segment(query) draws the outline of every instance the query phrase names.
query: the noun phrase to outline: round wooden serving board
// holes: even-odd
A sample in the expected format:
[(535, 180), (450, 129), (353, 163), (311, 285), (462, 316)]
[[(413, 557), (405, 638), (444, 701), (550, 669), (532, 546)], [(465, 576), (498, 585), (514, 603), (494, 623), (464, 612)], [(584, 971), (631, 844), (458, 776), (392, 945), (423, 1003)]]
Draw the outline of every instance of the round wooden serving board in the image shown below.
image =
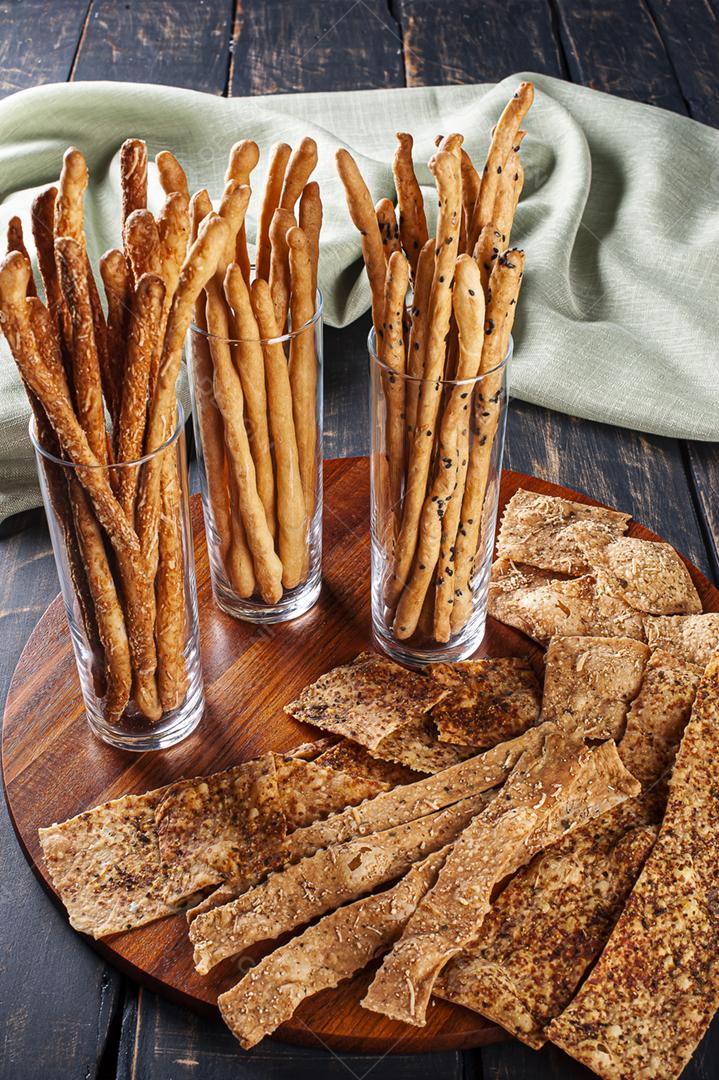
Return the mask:
[[(324, 577), (322, 593), (316, 608), (295, 622), (260, 628), (228, 618), (213, 603), (199, 496), (194, 497), (192, 506), (207, 711), (196, 732), (181, 745), (168, 751), (136, 755), (109, 748), (92, 736), (86, 723), (61, 597), (52, 602), (27, 643), (14, 674), (5, 711), (2, 750), (3, 777), (10, 811), (22, 847), (41, 881), (53, 892), (39, 849), (37, 829), (113, 798), (161, 786), (181, 777), (208, 774), (270, 750), (282, 751), (323, 734), (286, 716), (282, 706), (323, 673), (371, 646), (369, 587), (369, 470), (367, 458), (334, 460), (325, 464)], [(279, 1035), (289, 1041), (357, 1052), (417, 1052), (476, 1047), (503, 1037), (500, 1029), (468, 1010), (438, 1001), (430, 1008), (425, 1028), (412, 1028), (362, 1009), (358, 1003), (372, 975), (371, 971), (305, 1002)], [(105, 958), (143, 984), (197, 1010), (213, 1011), (218, 994), (238, 980), (241, 971), (221, 965), (218, 973), (203, 979), (194, 969), (183, 914), (91, 944)], [(540, 675), (543, 650), (519, 633), (490, 619), (479, 655), (530, 655)], [(592, 503), (586, 496), (527, 476), (504, 472), (499, 510), (519, 487)], [(719, 610), (719, 593), (696, 568), (687, 563), (706, 610)], [(629, 534), (650, 539), (659, 539), (643, 526), (632, 523)]]

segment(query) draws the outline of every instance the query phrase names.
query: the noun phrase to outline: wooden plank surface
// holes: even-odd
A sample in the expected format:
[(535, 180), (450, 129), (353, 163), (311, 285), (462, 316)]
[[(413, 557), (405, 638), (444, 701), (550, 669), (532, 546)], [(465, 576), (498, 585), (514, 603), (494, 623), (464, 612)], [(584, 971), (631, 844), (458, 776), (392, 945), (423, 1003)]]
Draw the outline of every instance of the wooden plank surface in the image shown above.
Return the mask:
[(69, 78), (89, 13), (91, 0), (23, 0), (0, 0), (0, 98), (19, 90), (56, 81), (62, 82)]

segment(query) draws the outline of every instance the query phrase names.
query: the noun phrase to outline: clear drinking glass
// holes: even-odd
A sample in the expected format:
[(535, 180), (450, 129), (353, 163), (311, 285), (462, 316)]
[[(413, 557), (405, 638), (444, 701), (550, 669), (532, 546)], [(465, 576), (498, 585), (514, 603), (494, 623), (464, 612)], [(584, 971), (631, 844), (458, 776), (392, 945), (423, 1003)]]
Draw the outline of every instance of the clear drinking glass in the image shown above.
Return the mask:
[[(41, 445), (34, 419), (30, 424), (30, 435), (35, 451), (40, 484), (87, 716), (91, 730), (106, 743), (125, 750), (144, 751), (172, 746), (194, 731), (204, 711), (204, 694), (200, 660), (199, 625), (192, 535), (189, 512), (183, 409), (178, 401), (176, 430), (156, 452), (133, 462), (94, 467), (104, 473), (115, 494), (123, 484), (140, 485), (144, 473), (151, 467), (162, 468), (156, 551), (149, 559), (153, 573), (145, 560), (129, 560), (125, 549), (119, 558), (98, 521), (80, 478), (89, 470), (54, 456)], [(141, 608), (146, 612), (146, 623), (130, 616)]]
[[(473, 655), (484, 635), (507, 415), (507, 370), (513, 349), (511, 338), (507, 355), (497, 368), (473, 379), (432, 381), (395, 373), (378, 359), (374, 328), (368, 340), (371, 375), (371, 593), (373, 633), (380, 646), (396, 660), (415, 666), (433, 662), (456, 662)], [(418, 403), (430, 393), (439, 398), (438, 420), (431, 431), (413, 432), (411, 417)], [(438, 436), (441, 420), (453, 399), (458, 420), (448, 446), (440, 449)], [(421, 468), (411, 468), (419, 456), (413, 445), (425, 438), (433, 440), (426, 481)], [(388, 409), (389, 395), (395, 395), (395, 414), (401, 417), (405, 440), (392, 435), (392, 408)], [(419, 536), (425, 537), (425, 545), (419, 549)], [(399, 453), (400, 468), (393, 467)]]
[[(194, 427), (213, 593), (217, 605), (230, 616), (255, 623), (271, 623), (292, 620), (315, 605), (321, 589), (322, 532), (323, 300), (318, 288), (313, 318), (295, 330), (290, 323), (288, 332), (274, 339), (220, 339), (193, 323), (187, 338)], [(270, 547), (281, 563), (281, 584), (273, 596), (263, 584), (258, 559), (267, 564), (267, 535), (258, 522), (257, 505), (253, 518), (248, 511), (248, 491), (258, 492), (262, 521), (270, 524)], [(225, 361), (235, 382), (235, 403), (231, 413), (234, 436), (230, 441), (222, 414), (217, 404), (214, 380), (215, 365)], [(287, 365), (289, 395), (279, 401), (267, 379), (263, 384), (263, 367), (271, 351)], [(301, 566), (293, 572), (287, 550), (292, 529), (302, 548)], [(295, 454), (299, 467), (287, 468), (288, 454)], [(304, 507), (304, 524), (298, 524), (298, 506)]]

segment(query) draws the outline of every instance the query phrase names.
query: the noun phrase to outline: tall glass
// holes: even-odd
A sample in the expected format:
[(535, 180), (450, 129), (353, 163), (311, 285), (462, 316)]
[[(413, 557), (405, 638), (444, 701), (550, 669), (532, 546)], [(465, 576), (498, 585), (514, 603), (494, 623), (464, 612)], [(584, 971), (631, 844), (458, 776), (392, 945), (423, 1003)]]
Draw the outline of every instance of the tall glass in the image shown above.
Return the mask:
[[(220, 338), (193, 324), (188, 334), (188, 346), (194, 427), (213, 593), (218, 606), (230, 616), (255, 623), (272, 623), (295, 619), (317, 602), (321, 588), (323, 490), (322, 483), (322, 413), (323, 308), (321, 292), (317, 289), (315, 313), (310, 321), (274, 339)], [(268, 364), (284, 366), (280, 380), (264, 377)], [(226, 372), (222, 389), (215, 384), (217, 369)]]
[(112, 491), (138, 492), (148, 469), (161, 469), (155, 547), (144, 559), (138, 546), (113, 547), (95, 515), (94, 506), (81, 481), (88, 469), (54, 456), (43, 446), (33, 419), (29, 431), (35, 451), (39, 480), (88, 721), (93, 732), (108, 744), (125, 750), (146, 751), (175, 745), (195, 729), (204, 711), (204, 694), (200, 660), (199, 625), (192, 537), (189, 510), (183, 409), (178, 402), (176, 428), (166, 443), (152, 454), (132, 462), (94, 467), (104, 473)]
[[(473, 655), (484, 635), (507, 415), (507, 369), (512, 353), (512, 341), (501, 365), (475, 379), (430, 381), (396, 373), (384, 365), (377, 355), (374, 329), (368, 340), (371, 372), (371, 588), (373, 633), (380, 646), (398, 661), (415, 666), (433, 662), (455, 662)], [(412, 424), (422, 401), (430, 399), (437, 403), (437, 420), (428, 428)]]

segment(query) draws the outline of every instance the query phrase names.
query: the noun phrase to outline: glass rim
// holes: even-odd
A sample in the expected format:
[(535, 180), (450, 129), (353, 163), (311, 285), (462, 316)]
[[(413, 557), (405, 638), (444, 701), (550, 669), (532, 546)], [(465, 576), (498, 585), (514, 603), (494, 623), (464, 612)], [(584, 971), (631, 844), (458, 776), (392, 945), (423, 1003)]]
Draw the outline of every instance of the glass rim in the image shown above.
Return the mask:
[(399, 372), (383, 362), (379, 357), (374, 346), (376, 339), (375, 329), (373, 325), (369, 332), (367, 342), (370, 359), (376, 366), (386, 373), (407, 382), (422, 384), (434, 384), (438, 383), (443, 386), (457, 386), (474, 385), (480, 383), (491, 375), (495, 374), (506, 367), (513, 355), (513, 337), (510, 333), (507, 351), (503, 359), (492, 368), (473, 377), (464, 379), (448, 379), (444, 378), (436, 379), (412, 375), (406, 372)]
[(214, 340), (225, 342), (231, 345), (253, 343), (262, 345), (283, 344), (291, 341), (310, 328), (315, 326), (323, 314), (324, 299), (321, 290), (317, 285), (315, 296), (315, 310), (312, 317), (299, 327), (282, 335), (270, 338), (253, 338), (249, 339), (239, 338), (226, 338), (212, 334), (207, 330), (200, 327), (193, 321), (190, 325), (190, 331), (210, 341)]
[(178, 397), (176, 401), (176, 425), (170, 436), (155, 450), (135, 460), (124, 462), (114, 462), (106, 464), (85, 465), (60, 458), (45, 449), (41, 444), (38, 437), (35, 416), (31, 414), (28, 428), (31, 442), (37, 454), (46, 460), (70, 470), (99, 470), (106, 471), (127, 469), (140, 466), (155, 458), (177, 441), (184, 427), (185, 421), (185, 415), (183, 406)]

